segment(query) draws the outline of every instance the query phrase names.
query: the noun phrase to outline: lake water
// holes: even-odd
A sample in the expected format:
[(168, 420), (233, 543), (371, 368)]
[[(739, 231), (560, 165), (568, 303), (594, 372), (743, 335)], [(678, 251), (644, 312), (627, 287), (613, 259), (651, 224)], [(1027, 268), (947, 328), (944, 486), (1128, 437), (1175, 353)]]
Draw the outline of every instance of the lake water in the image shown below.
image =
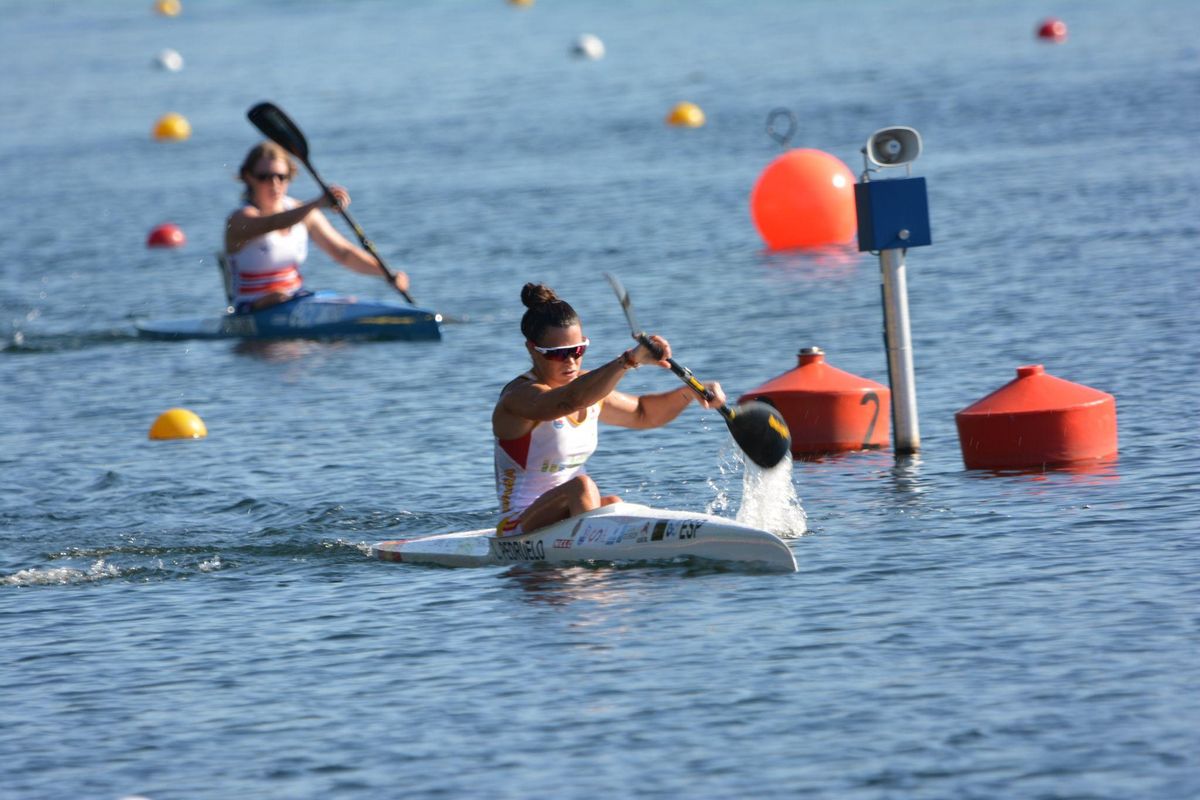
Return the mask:
[[(1200, 16), (1191, 2), (796, 2), (542, 2), (521, 11), (502, 2), (208, 2), (160, 18), (147, 3), (2, 3), (0, 172), (10, 197), (0, 221), (0, 686), (0, 795), (13, 798), (484, 797), (1190, 798), (1200, 796), (1200, 664), (1198, 367), (1196, 108), (1200, 107)], [(835, 366), (886, 383), (876, 258), (854, 252), (766, 254), (748, 215), (749, 189), (780, 148), (763, 126), (777, 106), (797, 114), (796, 147), (819, 147), (861, 171), (858, 149), (874, 129), (904, 123), (922, 131), (934, 243), (907, 254), (923, 451), (911, 459), (876, 451), (795, 464), (790, 474), (809, 532), (790, 540), (800, 572), (779, 576), (679, 565), (610, 568), (446, 570), (377, 563), (366, 550), (377, 539), (484, 527), (495, 517), (489, 413), (499, 387), (524, 368), (518, 290), (527, 279), (551, 283), (579, 309), (597, 361), (626, 348), (629, 334), (602, 271), (622, 276), (645, 325), (671, 338), (678, 359), (736, 396), (793, 367), (798, 348), (819, 344)], [(138, 341), (133, 319), (217, 313), (222, 291), (212, 256), (239, 191), (232, 175), (256, 135), (244, 111), (269, 98), (301, 123), (323, 178), (351, 188), (354, 215), (392, 265), (409, 270), (417, 300), (458, 318), (440, 343), (237, 345)], [(1118, 398), (1120, 457), (1090, 469), (1004, 476), (964, 470), (952, 416), (1032, 363)], [(606, 429), (590, 469), (604, 490), (652, 505), (736, 515), (751, 498), (721, 418), (694, 406), (668, 428), (647, 432)], [(195, 410), (210, 430), (204, 441), (149, 442), (150, 422), (172, 405)], [(384, 286), (313, 255), (305, 271), (310, 285), (386, 297)], [(173, 110), (192, 122), (187, 143), (152, 142), (154, 120)], [(666, 110), (683, 99), (701, 106), (709, 124), (693, 131), (663, 125)], [(171, 220), (190, 240), (179, 250), (146, 250), (146, 233)], [(1071, 26), (1064, 45), (1036, 42), (1032, 31), (1052, 11)], [(639, 393), (677, 386), (670, 373), (641, 369), (622, 385)], [(583, 32), (605, 41), (603, 61), (572, 60), (567, 48)], [(187, 61), (180, 73), (155, 70), (153, 56), (170, 46)]]

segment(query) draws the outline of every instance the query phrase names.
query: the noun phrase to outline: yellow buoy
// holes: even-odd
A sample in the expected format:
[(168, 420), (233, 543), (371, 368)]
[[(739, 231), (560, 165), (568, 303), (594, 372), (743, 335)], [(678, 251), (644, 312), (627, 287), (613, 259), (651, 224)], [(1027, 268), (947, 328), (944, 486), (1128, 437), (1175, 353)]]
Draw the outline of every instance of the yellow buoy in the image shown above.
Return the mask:
[(156, 440), (181, 439), (199, 439), (207, 436), (207, 429), (200, 417), (190, 410), (179, 408), (172, 408), (162, 413), (155, 421), (149, 431), (149, 438)]
[(666, 121), (669, 125), (676, 126), (697, 128), (705, 125), (705, 116), (702, 110), (695, 104), (688, 102), (680, 102), (674, 106), (666, 117)]
[(508, 3), (513, 6), (520, 7), (528, 7), (533, 6), (534, 0), (508, 0)]
[(182, 10), (182, 6), (179, 0), (157, 0), (155, 4), (155, 10), (161, 15), (173, 17), (178, 16)]
[(174, 140), (179, 141), (188, 139), (191, 134), (191, 126), (187, 119), (178, 113), (168, 113), (158, 120), (153, 131), (154, 138), (160, 140)]

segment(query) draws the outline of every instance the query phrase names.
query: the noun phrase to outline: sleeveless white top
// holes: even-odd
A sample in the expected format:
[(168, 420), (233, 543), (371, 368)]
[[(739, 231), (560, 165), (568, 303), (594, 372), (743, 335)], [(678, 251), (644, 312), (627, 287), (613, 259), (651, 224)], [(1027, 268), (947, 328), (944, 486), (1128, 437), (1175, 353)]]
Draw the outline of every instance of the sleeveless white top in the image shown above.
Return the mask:
[[(239, 250), (228, 255), (232, 281), (233, 305), (252, 301), (273, 292), (294, 293), (300, 290), (303, 283), (299, 267), (307, 259), (309, 235), (305, 224), (301, 222), (287, 229), (273, 231), (250, 240)], [(285, 210), (297, 208), (299, 202), (289, 197), (284, 200)]]
[[(565, 483), (577, 475), (586, 474), (585, 463), (597, 447), (599, 418), (602, 402), (588, 407), (583, 421), (578, 421), (577, 413), (554, 420), (539, 422), (525, 436), (509, 440), (495, 439), (494, 462), (496, 487), (501, 513), (508, 520), (514, 520), (535, 500), (547, 491)], [(528, 372), (524, 377), (535, 379)]]

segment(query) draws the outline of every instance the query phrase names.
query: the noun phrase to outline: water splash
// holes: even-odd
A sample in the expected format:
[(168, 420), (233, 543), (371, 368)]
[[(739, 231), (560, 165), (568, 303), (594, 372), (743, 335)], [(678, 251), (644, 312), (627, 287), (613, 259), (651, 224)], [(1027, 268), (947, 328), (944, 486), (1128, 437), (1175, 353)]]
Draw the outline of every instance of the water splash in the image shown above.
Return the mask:
[(772, 469), (764, 469), (748, 461), (744, 462), (742, 502), (736, 517), (737, 522), (773, 532), (783, 537), (799, 537), (807, 531), (807, 516), (796, 493), (792, 475), (792, 459), (788, 456)]
[(210, 559), (204, 560), (199, 563), (198, 567), (201, 572), (211, 572), (222, 568), (226, 565), (222, 561), (219, 555), (215, 555)]
[(61, 585), (94, 581), (121, 576), (121, 569), (101, 559), (91, 565), (86, 571), (72, 567), (32, 568), (24, 569), (10, 575), (0, 576), (0, 586)]
[(708, 484), (715, 494), (705, 511), (726, 517), (733, 504), (729, 487), (734, 476), (740, 473), (742, 477), (742, 494), (735, 518), (740, 523), (771, 531), (785, 538), (798, 537), (807, 531), (807, 516), (796, 493), (792, 475), (792, 460), (789, 454), (773, 469), (764, 469), (745, 459), (731, 440), (721, 451), (718, 476), (708, 478)]

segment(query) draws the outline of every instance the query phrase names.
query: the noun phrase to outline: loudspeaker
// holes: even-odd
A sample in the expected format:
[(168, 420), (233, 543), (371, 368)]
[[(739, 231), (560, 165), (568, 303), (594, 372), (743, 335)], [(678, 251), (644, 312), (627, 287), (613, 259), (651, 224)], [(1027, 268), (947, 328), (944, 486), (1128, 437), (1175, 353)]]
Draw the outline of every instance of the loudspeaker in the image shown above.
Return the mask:
[(919, 157), (921, 150), (921, 138), (919, 132), (910, 127), (898, 126), (881, 129), (872, 134), (863, 150), (868, 160), (881, 167), (894, 167), (910, 163)]

